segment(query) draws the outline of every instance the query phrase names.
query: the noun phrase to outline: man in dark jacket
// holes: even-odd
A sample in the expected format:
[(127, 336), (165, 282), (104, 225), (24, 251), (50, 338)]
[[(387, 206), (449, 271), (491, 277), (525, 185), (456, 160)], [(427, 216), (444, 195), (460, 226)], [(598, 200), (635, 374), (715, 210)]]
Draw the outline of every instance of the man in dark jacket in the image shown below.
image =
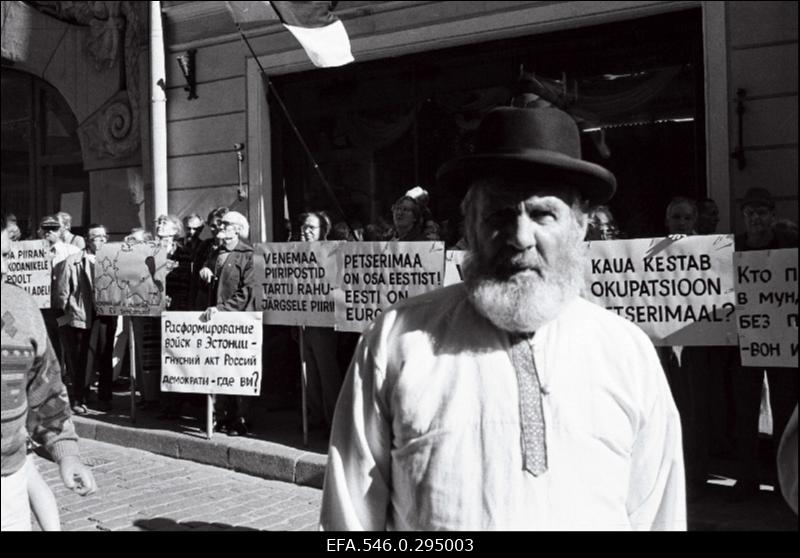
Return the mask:
[[(254, 309), (253, 295), (252, 291), (255, 280), (253, 261), (253, 248), (243, 240), (249, 235), (249, 225), (246, 218), (240, 212), (230, 211), (222, 217), (218, 234), (219, 246), (209, 257), (199, 273), (200, 280), (208, 284), (214, 304), (206, 309), (202, 319), (209, 320), (219, 311), (250, 311)], [(226, 429), (229, 435), (246, 435), (250, 429), (246, 418), (249, 401), (248, 397), (220, 395), (216, 399), (216, 421), (218, 430)]]
[(100, 370), (98, 391), (99, 409), (106, 412), (111, 410), (113, 366), (112, 362), (114, 338), (117, 322), (117, 316), (99, 316), (94, 305), (93, 290), (96, 254), (107, 242), (107, 230), (102, 224), (90, 224), (88, 231), (88, 240), (85, 251), (68, 256), (55, 284), (56, 288), (54, 295), (58, 303), (57, 308), (64, 313), (62, 319), (66, 325), (62, 329), (62, 335), (67, 341), (65, 345), (66, 357), (72, 380), (72, 411), (76, 414), (84, 414), (88, 412), (86, 405), (88, 394), (86, 373), (91, 376), (92, 370), (88, 369), (90, 352), (94, 356), (91, 366)]
[[(759, 494), (759, 422), (764, 371), (767, 376), (773, 428), (772, 437), (772, 451), (776, 451), (784, 429), (798, 401), (798, 368), (756, 367), (740, 366), (732, 373), (736, 413), (736, 451), (738, 463), (737, 481), (732, 494), (734, 500), (739, 501), (747, 500)], [(775, 202), (770, 192), (762, 187), (754, 187), (747, 190), (740, 205), (745, 231), (735, 236), (735, 248), (737, 252), (794, 248), (798, 246), (798, 236), (776, 230), (776, 217)], [(774, 479), (775, 463), (772, 459), (773, 470), (767, 476)]]

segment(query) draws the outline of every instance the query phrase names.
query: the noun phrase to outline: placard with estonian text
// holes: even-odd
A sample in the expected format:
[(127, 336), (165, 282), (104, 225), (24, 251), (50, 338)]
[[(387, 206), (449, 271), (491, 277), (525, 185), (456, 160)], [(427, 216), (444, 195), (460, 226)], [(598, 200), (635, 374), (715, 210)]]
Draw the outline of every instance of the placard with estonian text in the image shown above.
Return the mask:
[(441, 287), (444, 273), (444, 242), (346, 242), (341, 246), (340, 267), (336, 290), (334, 294), (335, 303), (336, 329), (342, 331), (362, 331), (386, 308), (400, 301)]
[(342, 241), (321, 241), (317, 242), (264, 243), (255, 245), (254, 263), (256, 282), (254, 289), (255, 308), (263, 311), (264, 324), (300, 326), (334, 327), (335, 319), (333, 292), (338, 271), (338, 251)]
[(732, 235), (684, 236), (676, 240), (665, 238), (595, 241), (588, 243), (589, 260), (586, 269), (584, 297), (632, 321), (644, 330), (656, 345), (682, 346), (734, 345), (738, 342), (735, 329), (732, 260), (734, 245)]
[(6, 258), (6, 262), (8, 270), (4, 279), (6, 283), (13, 284), (23, 289), (33, 297), (39, 308), (51, 308), (52, 258), (48, 243), (45, 239), (11, 242), (11, 249)]

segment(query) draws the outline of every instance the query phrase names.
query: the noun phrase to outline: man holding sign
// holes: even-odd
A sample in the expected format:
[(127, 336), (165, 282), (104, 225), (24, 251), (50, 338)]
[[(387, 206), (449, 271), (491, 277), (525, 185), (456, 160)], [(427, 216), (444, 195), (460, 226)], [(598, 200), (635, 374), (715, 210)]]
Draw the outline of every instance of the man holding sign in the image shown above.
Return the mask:
[[(739, 468), (734, 496), (736, 500), (745, 500), (759, 493), (758, 469), (759, 425), (760, 405), (764, 371), (766, 370), (772, 412), (773, 438), (775, 450), (794, 407), (798, 401), (798, 370), (795, 363), (795, 368), (753, 367), (742, 367), (733, 373), (733, 383), (736, 413), (736, 451)], [(740, 206), (746, 231), (735, 237), (736, 251), (772, 250), (798, 247), (797, 236), (791, 237), (777, 234), (775, 227), (776, 218), (775, 203), (770, 193), (765, 188), (755, 187), (747, 191)]]
[[(244, 311), (253, 310), (253, 287), (255, 280), (253, 261), (253, 248), (244, 241), (249, 236), (249, 224), (244, 215), (235, 211), (228, 211), (221, 219), (216, 237), (219, 242), (218, 248), (211, 253), (205, 266), (199, 272), (200, 280), (208, 284), (214, 304), (206, 309), (202, 319), (209, 320), (219, 311)], [(249, 407), (249, 398), (242, 396), (219, 395), (216, 400), (217, 426), (218, 430), (226, 430), (229, 435), (246, 435), (249, 431), (246, 415)]]
[(336, 408), (322, 501), (321, 527), (330, 530), (552, 530), (575, 529), (636, 530), (686, 528), (683, 460), (679, 417), (656, 353), (649, 339), (634, 324), (579, 297), (585, 259), (583, 244), (589, 207), (606, 202), (614, 193), (617, 181), (606, 169), (581, 160), (578, 128), (570, 116), (554, 108), (498, 108), (488, 113), (478, 129), (474, 154), (447, 162), (437, 173), (442, 188), (469, 189), (463, 203), (467, 240), (472, 251), (465, 266), (465, 282), (410, 299), (384, 311), (364, 333), (347, 376)]

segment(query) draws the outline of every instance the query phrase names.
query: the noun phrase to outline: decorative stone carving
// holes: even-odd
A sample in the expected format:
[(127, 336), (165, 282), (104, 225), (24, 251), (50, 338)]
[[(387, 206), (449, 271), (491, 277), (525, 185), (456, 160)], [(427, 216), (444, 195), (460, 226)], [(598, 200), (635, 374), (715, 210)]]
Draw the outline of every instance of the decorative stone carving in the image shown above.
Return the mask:
[(88, 27), (85, 49), (97, 71), (112, 70), (120, 60), (120, 91), (106, 101), (102, 107), (80, 125), (79, 132), (84, 150), (84, 161), (87, 169), (97, 165), (103, 166), (98, 159), (113, 159), (128, 158), (139, 153), (140, 142), (141, 93), (139, 74), (139, 61), (144, 33), (142, 14), (148, 3), (127, 1), (62, 1), (58, 2), (31, 2), (37, 9), (67, 22)]
[(87, 52), (92, 59), (95, 67), (98, 71), (113, 68), (116, 64), (119, 55), (121, 39), (125, 32), (125, 20), (121, 13), (121, 2), (88, 1), (78, 2), (70, 1), (39, 1), (31, 3), (40, 11), (65, 22), (89, 27), (89, 34), (85, 46)]
[(135, 117), (126, 91), (120, 91), (109, 99), (94, 113), (79, 126), (78, 131), (83, 151), (85, 169), (102, 168), (118, 164), (123, 160), (134, 162), (139, 153), (139, 138), (138, 121)]

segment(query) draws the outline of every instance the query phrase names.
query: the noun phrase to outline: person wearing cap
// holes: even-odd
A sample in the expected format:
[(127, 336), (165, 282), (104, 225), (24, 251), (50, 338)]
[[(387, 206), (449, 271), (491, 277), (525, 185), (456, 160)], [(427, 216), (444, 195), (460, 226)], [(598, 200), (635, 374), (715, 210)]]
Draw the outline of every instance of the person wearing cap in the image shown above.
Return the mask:
[(77, 245), (64, 243), (62, 224), (55, 216), (44, 216), (40, 222), (39, 229), (42, 233), (42, 237), (49, 244), (49, 254), (51, 258), (51, 297), (50, 308), (42, 309), (42, 313), (48, 333), (56, 355), (62, 367), (62, 379), (72, 396), (72, 387), (71, 379), (74, 375), (65, 357), (65, 348), (69, 342), (68, 335), (62, 326), (66, 325), (69, 318), (65, 315), (56, 294), (66, 289), (61, 283), (64, 277), (63, 268), (68, 257), (81, 254), (81, 250)]
[[(249, 235), (249, 224), (244, 215), (235, 211), (227, 211), (220, 219), (216, 237), (219, 244), (209, 257), (205, 265), (199, 272), (200, 280), (208, 284), (213, 304), (207, 307), (201, 319), (209, 321), (218, 311), (250, 311), (256, 309), (252, 292), (255, 282), (255, 275), (253, 263), (253, 248), (244, 241)], [(248, 435), (250, 428), (248, 413), (251, 398), (243, 396), (218, 395), (215, 400), (216, 410), (216, 429), (226, 431), (230, 435)]]
[(65, 487), (81, 495), (89, 495), (97, 489), (92, 472), (81, 462), (77, 436), (71, 419), (67, 392), (60, 378), (59, 365), (35, 301), (24, 289), (4, 282), (8, 269), (7, 260), (11, 250), (11, 243), (6, 230), (0, 236), (2, 270), (0, 279), (2, 296), (2, 437), (2, 488), (0, 492), (2, 497), (0, 531), (31, 531), (31, 514), (28, 489), (29, 468), (34, 466), (26, 456), (26, 445), (28, 436), (44, 446), (58, 465), (61, 480)]
[[(737, 482), (732, 493), (734, 501), (741, 501), (750, 499), (759, 493), (759, 420), (764, 371), (766, 370), (773, 427), (773, 452), (777, 450), (777, 444), (794, 408), (798, 402), (798, 368), (752, 367), (740, 366), (732, 373), (736, 423)], [(770, 192), (763, 187), (752, 187), (746, 191), (740, 205), (745, 231), (734, 236), (736, 251), (769, 250), (798, 247), (798, 237), (776, 234), (774, 226), (776, 221), (775, 202)], [(774, 470), (766, 476), (773, 477)]]
[(682, 530), (686, 528), (684, 472), (679, 417), (653, 344), (638, 326), (579, 297), (586, 258), (584, 243), (589, 208), (609, 201), (617, 187), (614, 176), (604, 168), (581, 160), (579, 131), (571, 117), (556, 108), (501, 108), (489, 111), (477, 130), (474, 154), (448, 161), (436, 173), (440, 188), (467, 193), (462, 204), (470, 253), (465, 266), (465, 282), (402, 301), (382, 313), (362, 335), (337, 403), (322, 496), (320, 528), (328, 530)]

